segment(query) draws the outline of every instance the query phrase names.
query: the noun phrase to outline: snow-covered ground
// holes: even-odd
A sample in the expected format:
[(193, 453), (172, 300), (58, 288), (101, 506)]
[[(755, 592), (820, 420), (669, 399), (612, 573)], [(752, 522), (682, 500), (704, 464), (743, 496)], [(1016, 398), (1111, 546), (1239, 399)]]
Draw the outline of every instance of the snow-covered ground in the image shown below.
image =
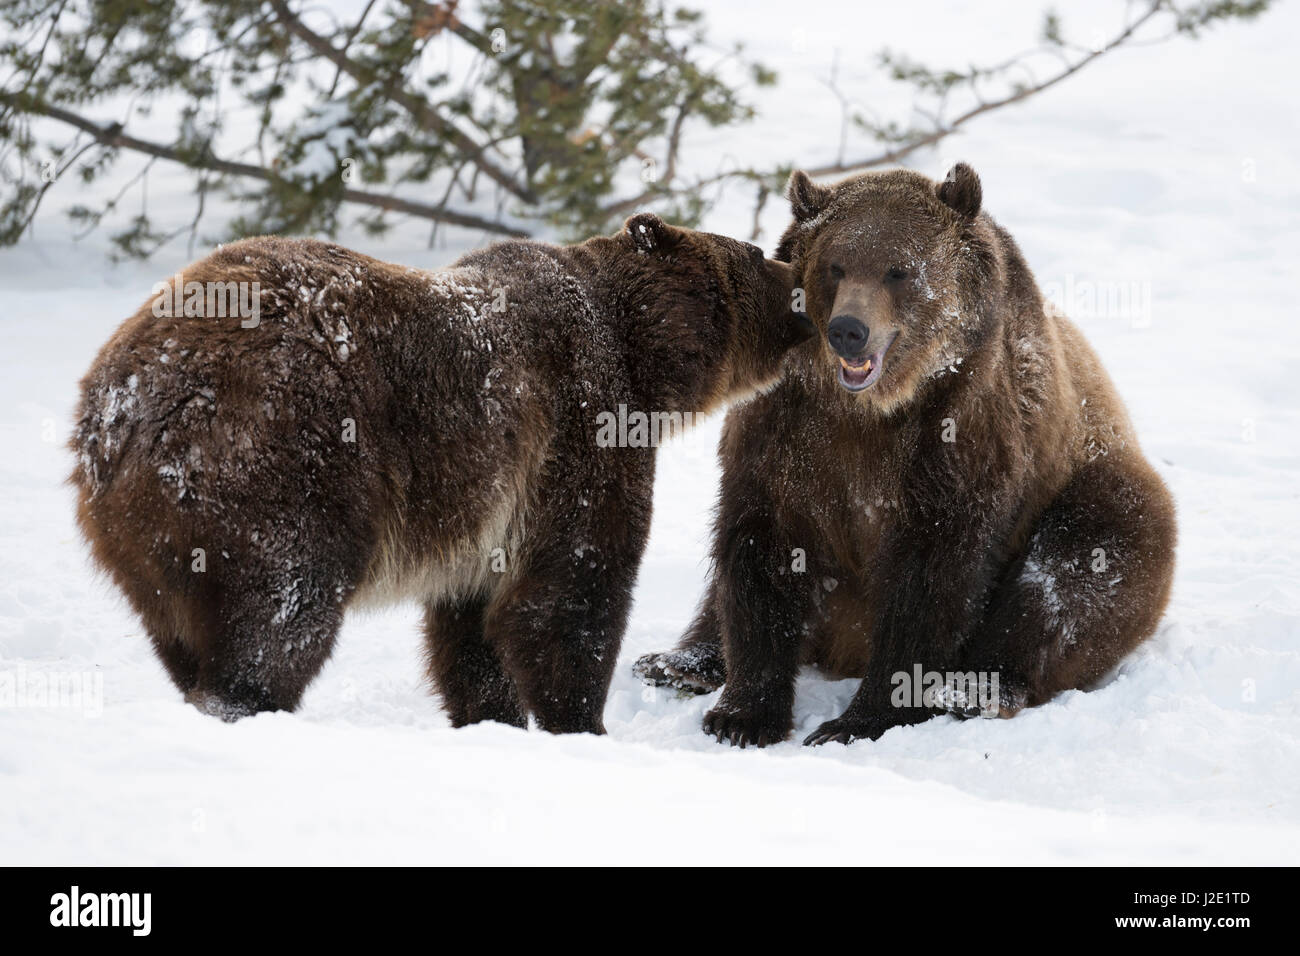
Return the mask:
[[(709, 511), (716, 486), (717, 419), (662, 451), (654, 529), (600, 738), (558, 738), (491, 725), (452, 731), (422, 682), (415, 608), (349, 618), (334, 656), (297, 713), (264, 715), (228, 726), (183, 705), (118, 594), (92, 572), (74, 530), (64, 447), (77, 380), (115, 325), (188, 258), (181, 242), (144, 267), (108, 265), (101, 235), (75, 245), (57, 211), (78, 187), (53, 192), (32, 239), (0, 256), (0, 862), (13, 863), (565, 863), (797, 862), (910, 864), (1292, 862), (1300, 839), (1300, 335), (1295, 312), (1296, 263), (1300, 261), (1300, 140), (1293, 79), (1300, 7), (1284, 3), (1259, 21), (1168, 44), (1118, 52), (1020, 108), (991, 115), (912, 164), (935, 177), (960, 157), (982, 173), (986, 206), (1020, 241), (1044, 288), (1057, 290), (1110, 367), (1150, 454), (1178, 498), (1181, 538), (1174, 600), (1161, 630), (1102, 689), (1063, 697), (1009, 721), (936, 721), (890, 731), (879, 742), (806, 749), (793, 742), (848, 703), (854, 683), (801, 677), (792, 743), (736, 752), (701, 735), (698, 725), (713, 697), (684, 699), (639, 685), (629, 671), (637, 654), (670, 646), (688, 621), (702, 586)], [(820, 82), (839, 46), (844, 87), (873, 106), (892, 95), (869, 82), (866, 54), (885, 43), (936, 63), (991, 62), (1033, 43), (1039, 4), (933, 0), (879, 17), (866, 6), (803, 3), (808, 27), (792, 31), (787, 3), (705, 2), (715, 40), (741, 39), (782, 77), (752, 128), (699, 136), (689, 158), (703, 171), (723, 160), (820, 163), (835, 158), (840, 108)], [(452, 231), (445, 248), (427, 252), (416, 224), (383, 244), (348, 235), (351, 245), (391, 260), (435, 267), (481, 239)], [(83, 707), (40, 705), (29, 693), (56, 673), (89, 681)], [(737, 190), (707, 223), (718, 232), (748, 233), (750, 194)], [(1117, 19), (1123, 3), (1058, 4), (1085, 32)], [(183, 200), (184, 180), (158, 174), (150, 198)], [(1128, 311), (1090, 307), (1090, 292), (1132, 295)], [(763, 217), (769, 248), (787, 216), (777, 203)], [(28, 690), (28, 700), (4, 700), (5, 679)]]

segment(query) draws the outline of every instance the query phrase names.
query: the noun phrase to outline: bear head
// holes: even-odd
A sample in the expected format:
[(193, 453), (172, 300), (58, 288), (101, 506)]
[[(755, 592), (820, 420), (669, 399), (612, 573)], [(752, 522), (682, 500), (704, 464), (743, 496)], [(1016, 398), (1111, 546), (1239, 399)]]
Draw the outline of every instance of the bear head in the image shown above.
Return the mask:
[(692, 406), (704, 413), (725, 402), (741, 401), (772, 385), (782, 374), (784, 358), (791, 348), (814, 337), (817, 331), (805, 315), (793, 311), (794, 271), (788, 264), (767, 258), (757, 246), (724, 236), (673, 226), (651, 213), (639, 213), (627, 219), (622, 235), (636, 258), (623, 273), (626, 284), (642, 283), (642, 290), (630, 289), (630, 300), (640, 302), (648, 320), (640, 327), (640, 350), (647, 359), (662, 358), (652, 369), (667, 406)]
[(972, 167), (959, 162), (940, 183), (905, 169), (859, 175), (829, 187), (816, 184), (802, 171), (793, 172), (786, 190), (795, 219), (782, 238), (776, 258), (791, 262), (806, 297), (806, 309), (821, 336), (821, 357), (813, 368), (864, 403), (886, 413), (908, 404), (928, 380), (959, 367), (966, 356), (991, 332), (1002, 269), (996, 227), (981, 211), (982, 192), (979, 179)]

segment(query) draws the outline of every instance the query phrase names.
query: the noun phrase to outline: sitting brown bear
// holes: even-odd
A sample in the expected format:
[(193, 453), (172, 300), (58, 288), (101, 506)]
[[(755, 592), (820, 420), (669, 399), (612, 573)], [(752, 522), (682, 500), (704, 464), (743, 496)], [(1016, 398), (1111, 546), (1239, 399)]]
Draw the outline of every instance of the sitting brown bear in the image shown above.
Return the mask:
[[(185, 270), (171, 290), (130, 317), (103, 348), (85, 378), (74, 437), (79, 522), (96, 557), (139, 612), (159, 657), (188, 701), (226, 718), (294, 706), (331, 652), (345, 609), (358, 603), (407, 597), (423, 602), (430, 674), (454, 725), (493, 720), (524, 726), (530, 711), (546, 731), (601, 733), (604, 703), (650, 521), (655, 452), (652, 442), (601, 440), (604, 423), (616, 413), (701, 413), (770, 385), (788, 348), (814, 334), (806, 317), (791, 312), (792, 271), (746, 243), (674, 227), (644, 213), (628, 220), (625, 231), (566, 248), (516, 240), (492, 246), (439, 271), (402, 268), (321, 241), (263, 238), (232, 243)], [(230, 314), (219, 293), (237, 288), (252, 314)]]
[(723, 483), (713, 546), (714, 574), (698, 615), (676, 651), (642, 658), (635, 667), (645, 680), (703, 691), (726, 687), (704, 722), (706, 732), (740, 745), (779, 742), (791, 731), (795, 674), (802, 661), (863, 681), (846, 713), (814, 730), (804, 743), (877, 738), (892, 726), (919, 722), (939, 711), (1009, 716), (1069, 688), (1087, 688), (1154, 631), (1169, 597), (1176, 535), (1172, 497), (1141, 453), (1127, 414), (1099, 360), (1073, 324), (1048, 309), (1016, 244), (981, 208), (981, 185), (972, 168), (959, 163), (940, 184), (906, 170), (864, 175), (822, 188), (797, 171), (788, 188), (794, 215), (776, 256), (792, 262), (822, 338), (790, 356), (791, 371), (776, 388), (728, 415), (721, 444)]

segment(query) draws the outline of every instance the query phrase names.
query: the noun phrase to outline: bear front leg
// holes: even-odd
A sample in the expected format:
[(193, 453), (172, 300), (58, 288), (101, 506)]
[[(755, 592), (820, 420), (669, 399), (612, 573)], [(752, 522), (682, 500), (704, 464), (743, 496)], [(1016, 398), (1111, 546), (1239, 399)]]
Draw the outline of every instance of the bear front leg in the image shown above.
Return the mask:
[(752, 743), (760, 747), (785, 740), (793, 726), (794, 686), (808, 623), (813, 613), (818, 576), (791, 559), (798, 547), (770, 514), (754, 514), (722, 531), (715, 551), (716, 567), (715, 609), (726, 659), (726, 683), (718, 703), (707, 714), (702, 725), (706, 734), (742, 747)]
[(857, 740), (876, 740), (893, 727), (923, 722), (936, 714), (922, 708), (882, 708), (876, 703), (877, 692), (869, 687), (868, 681), (864, 680), (847, 709), (840, 717), (824, 722), (803, 740), (805, 746), (815, 746), (830, 742), (847, 744)]
[(644, 528), (621, 528), (617, 536), (603, 536), (600, 543), (591, 543), (597, 536), (582, 534), (571, 523), (566, 533), (537, 534), (537, 545), (488, 608), (485, 623), (488, 642), (499, 652), (526, 708), (536, 717), (539, 727), (553, 733), (604, 733), (603, 709), (627, 620), (635, 578), (646, 536)]
[(942, 712), (944, 697), (931, 697), (929, 691), (943, 689), (969, 635), (978, 624), (979, 610), (984, 607), (995, 578), (996, 535), (986, 523), (970, 520), (976, 508), (955, 509), (944, 516), (913, 518), (899, 526), (933, 529), (923, 539), (898, 533), (881, 564), (887, 569), (886, 606), (881, 609), (865, 677), (843, 715), (822, 724), (804, 739), (805, 745), (877, 739), (891, 728), (923, 722)]

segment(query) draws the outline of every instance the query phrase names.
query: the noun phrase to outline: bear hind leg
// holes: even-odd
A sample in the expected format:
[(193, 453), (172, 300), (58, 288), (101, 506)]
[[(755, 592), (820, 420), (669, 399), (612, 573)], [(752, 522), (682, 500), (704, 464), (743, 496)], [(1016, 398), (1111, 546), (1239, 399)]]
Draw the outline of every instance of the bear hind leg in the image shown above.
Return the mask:
[(527, 727), (527, 716), (520, 704), (518, 693), (499, 656), (486, 640), (484, 630), (485, 598), (477, 596), (468, 598), (426, 603), (424, 625), (428, 673), (455, 728), (483, 721), (492, 721), (520, 727)]
[(656, 686), (670, 686), (686, 694), (706, 694), (715, 691), (725, 683), (726, 671), (720, 626), (715, 605), (715, 586), (711, 580), (694, 620), (676, 648), (672, 651), (647, 654), (638, 659), (633, 668), (635, 674), (645, 683)]
[(191, 648), (180, 638), (161, 637), (158, 632), (150, 630), (150, 635), (157, 657), (162, 662), (173, 682), (183, 694), (190, 693), (197, 684), (199, 668), (199, 658)]
[(1081, 470), (1042, 515), (1022, 559), (1014, 564), (995, 594), (986, 619), (965, 654), (967, 669), (997, 672), (999, 684), (999, 712), (1009, 717), (1023, 707), (1040, 705), (1062, 691), (1092, 687), (1155, 630), (1167, 602), (1172, 579), (1175, 532), (1172, 500), (1165, 486), (1144, 461), (1100, 459)]
[(248, 576), (225, 582), (222, 600), (207, 619), (215, 622), (204, 639), (194, 686), (186, 693), (186, 700), (205, 712), (231, 721), (263, 711), (295, 711), (308, 685), (320, 671), (332, 651), (342, 620), (342, 587), (321, 579), (313, 580), (300, 571), (283, 578), (259, 579)]

